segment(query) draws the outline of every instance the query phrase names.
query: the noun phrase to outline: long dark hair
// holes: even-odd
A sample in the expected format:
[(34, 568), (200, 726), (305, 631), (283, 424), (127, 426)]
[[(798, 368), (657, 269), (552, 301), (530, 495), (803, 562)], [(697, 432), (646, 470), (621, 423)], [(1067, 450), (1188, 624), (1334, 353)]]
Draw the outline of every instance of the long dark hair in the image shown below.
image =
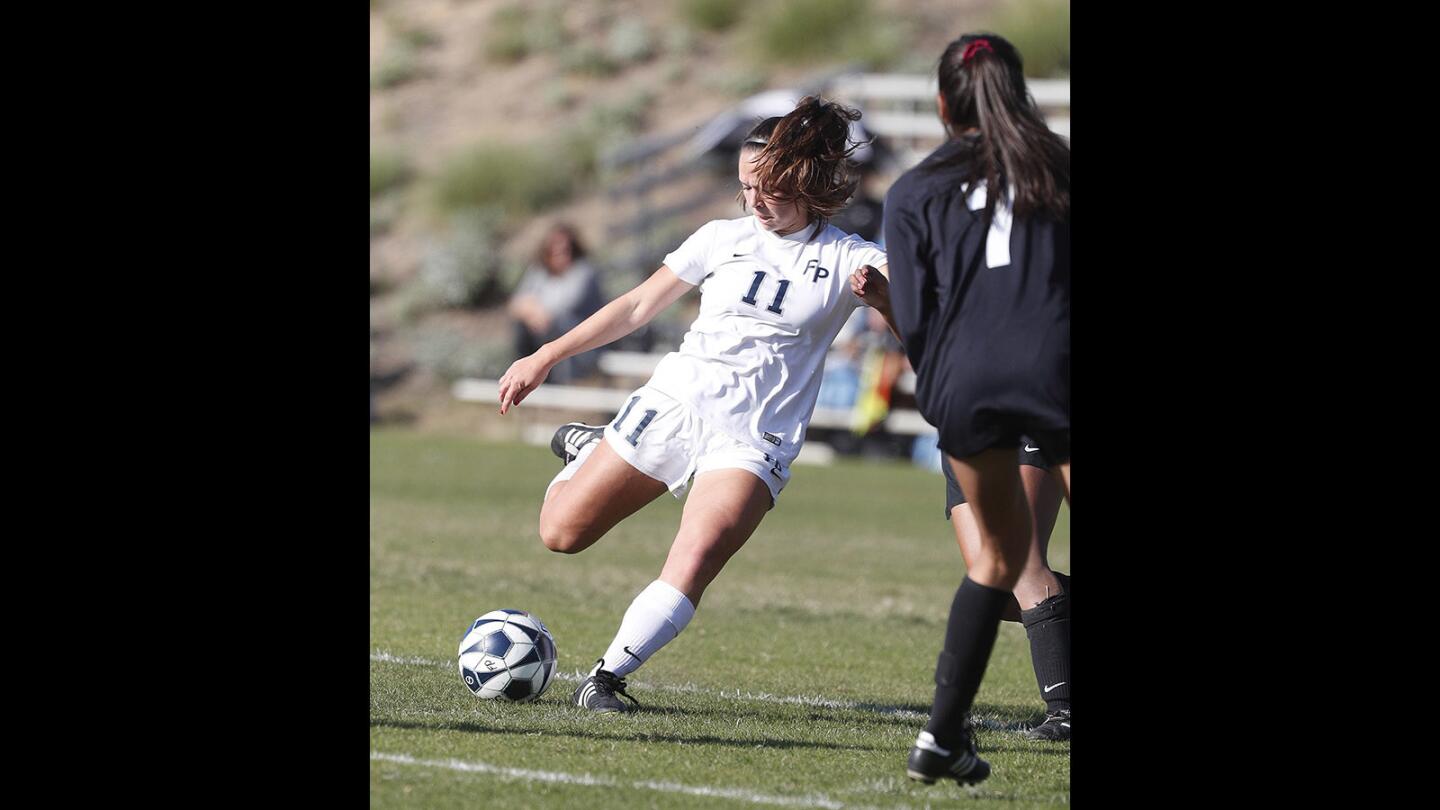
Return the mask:
[[(861, 119), (861, 112), (815, 96), (806, 96), (793, 111), (782, 117), (768, 118), (753, 128), (742, 144), (742, 156), (748, 150), (759, 150), (753, 159), (757, 185), (765, 193), (781, 199), (797, 201), (810, 219), (822, 227), (849, 201), (860, 181), (849, 158), (860, 144), (850, 141), (850, 123)], [(743, 193), (738, 197), (744, 206)]]
[(966, 168), (971, 178), (984, 178), (987, 188), (985, 218), (989, 220), (1003, 188), (1014, 186), (1012, 209), (1016, 217), (1040, 217), (1069, 220), (1070, 150), (1066, 142), (1047, 127), (1027, 89), (1020, 55), (1013, 45), (995, 33), (965, 34), (948, 45), (938, 66), (939, 90), (946, 103), (946, 126), (954, 138), (970, 128), (979, 129), (980, 136), (974, 149), (964, 150), (955, 158), (942, 164)]

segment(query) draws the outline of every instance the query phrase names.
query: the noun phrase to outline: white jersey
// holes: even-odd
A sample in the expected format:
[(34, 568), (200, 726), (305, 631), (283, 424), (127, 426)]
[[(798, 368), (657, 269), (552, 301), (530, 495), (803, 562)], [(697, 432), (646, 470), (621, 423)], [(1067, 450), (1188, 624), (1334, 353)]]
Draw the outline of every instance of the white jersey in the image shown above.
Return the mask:
[(663, 261), (683, 281), (700, 286), (702, 296), (700, 311), (678, 350), (663, 357), (648, 385), (692, 407), (710, 425), (736, 439), (771, 454), (788, 467), (799, 451), (818, 396), (825, 357), (832, 342), (856, 307), (863, 305), (850, 289), (848, 276), (865, 263), (879, 269), (887, 263), (884, 253), (878, 246), (829, 225), (811, 242), (814, 225), (783, 238), (761, 228), (752, 217), (708, 222)]

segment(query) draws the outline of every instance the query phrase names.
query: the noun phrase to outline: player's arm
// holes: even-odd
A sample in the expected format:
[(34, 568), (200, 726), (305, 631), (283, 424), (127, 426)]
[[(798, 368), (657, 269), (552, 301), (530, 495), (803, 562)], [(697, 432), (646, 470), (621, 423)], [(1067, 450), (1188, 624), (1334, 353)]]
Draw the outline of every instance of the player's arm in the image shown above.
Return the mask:
[(855, 295), (868, 305), (880, 312), (894, 336), (903, 343), (895, 321), (890, 299), (888, 277), (888, 264), (883, 265), (878, 269), (867, 264), (860, 267), (850, 277), (851, 288)]
[(914, 369), (921, 369), (927, 349), (926, 342), (927, 328), (937, 309), (937, 303), (932, 291), (935, 286), (933, 275), (929, 268), (928, 233), (923, 223), (910, 213), (903, 199), (896, 200), (897, 189), (893, 186), (887, 197), (884, 229), (889, 283), (888, 288), (890, 307), (894, 317), (893, 323)]
[(544, 345), (533, 354), (516, 361), (499, 380), (500, 414), (505, 415), (512, 404), (518, 404), (545, 380), (553, 366), (568, 358), (608, 344), (631, 333), (645, 324), (695, 286), (681, 279), (663, 264), (650, 278), (613, 301), (560, 337)]

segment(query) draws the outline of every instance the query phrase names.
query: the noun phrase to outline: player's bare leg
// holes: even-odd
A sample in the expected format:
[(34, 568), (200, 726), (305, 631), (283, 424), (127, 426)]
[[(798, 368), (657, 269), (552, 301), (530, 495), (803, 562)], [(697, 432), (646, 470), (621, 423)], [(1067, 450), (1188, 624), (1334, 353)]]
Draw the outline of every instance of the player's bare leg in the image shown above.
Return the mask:
[(771, 494), (764, 482), (748, 471), (728, 469), (697, 474), (686, 503), (680, 528), (660, 576), (637, 596), (626, 611), (616, 636), (585, 680), (577, 688), (571, 700), (581, 707), (598, 712), (623, 712), (631, 710), (617, 695), (638, 703), (625, 692), (625, 678), (685, 629), (704, 591), (728, 561), (751, 536), (771, 504)]
[(1055, 477), (1040, 468), (1024, 465), (1019, 468), (1031, 516), (1032, 530), (1028, 554), (1024, 568), (1014, 590), (1017, 604), (1023, 609), (1031, 608), (1043, 600), (1060, 593), (1062, 587), (1048, 564), (1048, 546), (1059, 511), (1062, 495), (1060, 484)]
[[(1019, 465), (1020, 472), (1033, 527), (1028, 555), (1014, 591), (1016, 599), (1006, 610), (1003, 620), (1019, 622), (1022, 607), (1029, 607), (1060, 592), (1060, 585), (1047, 563), (1048, 543), (1058, 514), (1061, 495), (1059, 483), (1043, 469), (1027, 465)], [(960, 550), (968, 568), (979, 558), (981, 542), (978, 526), (967, 502), (958, 505), (951, 510), (951, 521)]]
[(728, 561), (749, 539), (771, 506), (771, 493), (765, 483), (747, 470), (723, 469), (705, 472), (695, 477), (692, 491), (686, 501), (680, 528), (659, 578), (685, 594), (697, 606), (706, 588), (717, 577)]
[(1071, 498), (1070, 487), (1070, 462), (1068, 461), (1057, 466), (1063, 485), (1066, 502), (1069, 503)]
[(942, 776), (971, 784), (989, 777), (989, 765), (978, 756), (968, 716), (991, 653), (1003, 613), (1014, 600), (1012, 590), (1024, 568), (1031, 539), (1031, 520), (1013, 448), (994, 448), (962, 459), (946, 457), (969, 504), (980, 536), (980, 545), (953, 599), (935, 674), (936, 691), (929, 720), (911, 750), (906, 769), (911, 778), (931, 782)]
[(548, 492), (541, 511), (539, 526), (541, 541), (551, 550), (564, 553), (577, 553), (589, 547), (622, 520), (653, 501), (667, 490), (666, 484), (641, 472), (618, 455), (603, 439), (598, 439), (593, 450), (571, 479), (554, 483)]
[[(1059, 509), (1062, 493), (1058, 478), (1037, 467), (1023, 465), (1019, 468), (1030, 509), (1033, 528), (1028, 558), (1004, 615), (1005, 620), (1024, 623), (1030, 648), (1032, 665), (1041, 699), (1046, 702), (1046, 719), (1026, 734), (1033, 739), (1061, 741), (1070, 739), (1070, 608), (1067, 582), (1062, 585), (1047, 563), (1048, 544)], [(958, 539), (967, 559), (979, 553), (980, 536), (974, 518), (963, 503), (951, 511)]]
[(1025, 568), (1032, 534), (1032, 523), (1021, 477), (1016, 465), (1013, 449), (996, 448), (962, 459), (947, 458), (965, 495), (980, 538), (979, 546), (973, 560), (967, 560), (969, 578), (986, 587), (1012, 591)]

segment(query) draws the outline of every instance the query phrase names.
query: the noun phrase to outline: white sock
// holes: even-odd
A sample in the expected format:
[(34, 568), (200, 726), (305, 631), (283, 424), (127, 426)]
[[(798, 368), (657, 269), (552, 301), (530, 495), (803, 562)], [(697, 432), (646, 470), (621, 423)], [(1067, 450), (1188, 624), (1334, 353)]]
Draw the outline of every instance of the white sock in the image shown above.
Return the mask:
[[(657, 579), (644, 589), (633, 601), (625, 614), (618, 632), (602, 660), (604, 669), (622, 677), (637, 669), (657, 651), (676, 637), (688, 624), (694, 615), (695, 607), (684, 594), (665, 582)], [(597, 664), (590, 674), (601, 668), (601, 664)]]
[(557, 483), (571, 479), (578, 471), (580, 467), (603, 439), (601, 438), (590, 442), (581, 448), (575, 459), (568, 463), (556, 476), (547, 487), (544, 500), (548, 500), (550, 492)]

